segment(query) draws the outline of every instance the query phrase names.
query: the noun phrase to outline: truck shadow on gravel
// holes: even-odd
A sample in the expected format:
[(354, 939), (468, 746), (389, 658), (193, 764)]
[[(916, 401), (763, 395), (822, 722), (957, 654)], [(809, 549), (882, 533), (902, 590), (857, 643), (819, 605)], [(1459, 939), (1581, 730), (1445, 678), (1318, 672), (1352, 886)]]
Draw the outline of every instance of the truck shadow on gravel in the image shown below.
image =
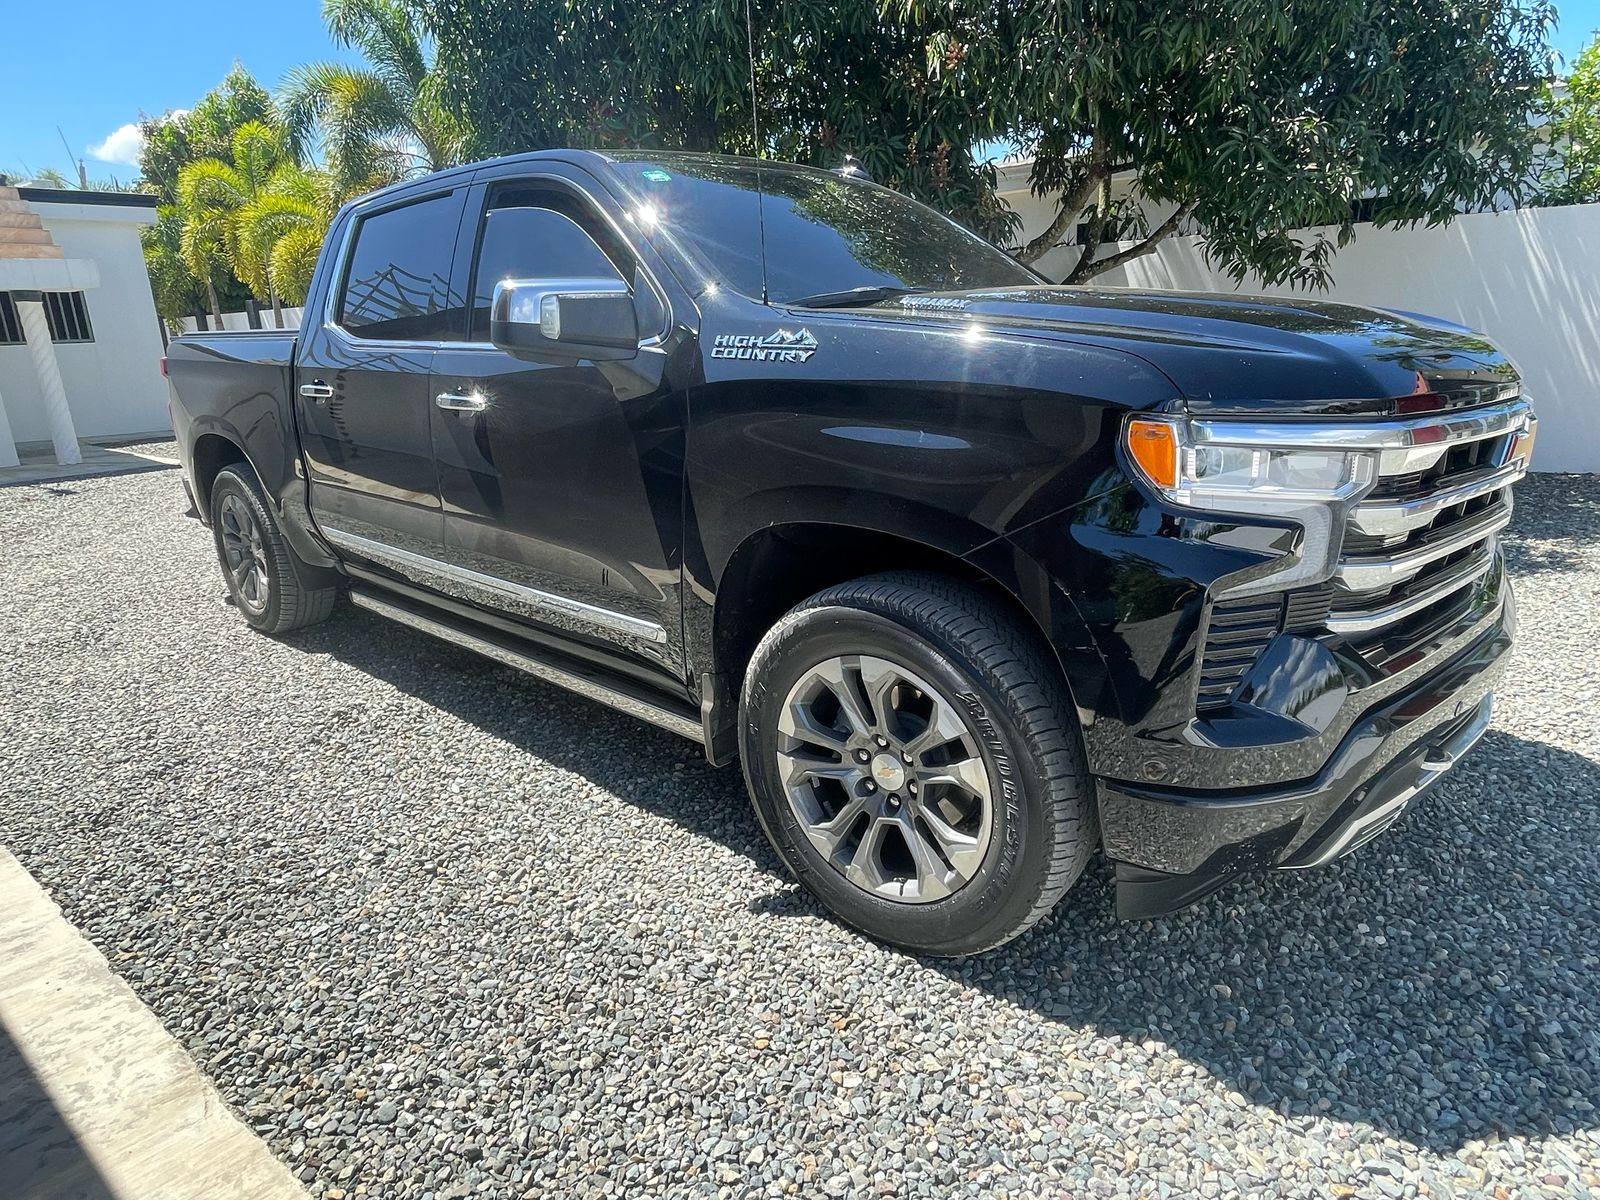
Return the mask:
[[(925, 961), (924, 968), (1032, 1012), (1045, 1031), (1056, 1025), (1171, 1047), (1149, 1066), (1152, 1119), (1163, 1117), (1163, 1077), (1193, 1065), (1223, 1082), (1239, 1108), (1349, 1121), (1358, 1140), (1362, 1124), (1444, 1154), (1489, 1134), (1538, 1136), (1600, 1126), (1600, 854), (1593, 831), (1600, 822), (1600, 766), (1579, 755), (1493, 731), (1458, 771), (1378, 842), (1323, 871), (1243, 876), (1195, 908), (1155, 921), (1122, 924), (1113, 919), (1110, 871), (1097, 862), (1048, 921), (1010, 946), (962, 962)], [(302, 650), (329, 654), (623, 799), (750, 858), (771, 884), (749, 907), (761, 918), (829, 920), (823, 909), (784, 875), (753, 818), (737, 769), (713, 770), (680, 740), (374, 618), (346, 610), (325, 625), (285, 639)], [(1085, 1086), (1101, 1071), (1128, 1071), (1124, 1062), (1084, 1061)], [(1063, 1037), (1063, 1055), (1077, 1051), (1079, 1039)]]

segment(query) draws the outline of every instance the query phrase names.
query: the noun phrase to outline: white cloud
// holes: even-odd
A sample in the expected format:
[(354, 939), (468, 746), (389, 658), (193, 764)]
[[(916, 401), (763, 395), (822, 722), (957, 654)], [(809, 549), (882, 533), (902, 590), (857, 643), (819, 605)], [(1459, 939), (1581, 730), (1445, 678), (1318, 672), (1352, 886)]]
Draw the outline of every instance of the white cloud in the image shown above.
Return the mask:
[(88, 148), (88, 153), (92, 158), (104, 162), (138, 166), (143, 145), (143, 138), (138, 123), (129, 123), (121, 126), (101, 142)]

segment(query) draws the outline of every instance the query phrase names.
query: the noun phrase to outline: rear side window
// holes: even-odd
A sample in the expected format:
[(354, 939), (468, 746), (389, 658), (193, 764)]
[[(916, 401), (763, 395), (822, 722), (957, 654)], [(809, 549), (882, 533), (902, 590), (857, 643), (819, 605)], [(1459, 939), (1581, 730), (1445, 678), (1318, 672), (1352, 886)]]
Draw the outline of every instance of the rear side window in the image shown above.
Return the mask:
[(575, 199), (551, 188), (504, 188), (494, 197), (483, 219), (473, 289), (471, 337), (486, 341), (495, 285), (506, 279), (608, 278), (633, 283), (634, 268), (631, 252), (602, 221)]
[(360, 221), (346, 273), (338, 317), (339, 324), (359, 337), (386, 340), (459, 340), (464, 337), (464, 309), (459, 297), (450, 296), (449, 277), (463, 196), (453, 193), (378, 213)]

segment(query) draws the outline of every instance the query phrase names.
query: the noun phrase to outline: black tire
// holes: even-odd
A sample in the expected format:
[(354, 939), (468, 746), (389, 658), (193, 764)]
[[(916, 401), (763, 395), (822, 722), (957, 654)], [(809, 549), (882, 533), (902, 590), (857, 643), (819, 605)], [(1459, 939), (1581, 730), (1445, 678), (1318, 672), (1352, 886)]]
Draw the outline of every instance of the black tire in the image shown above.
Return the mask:
[[(267, 634), (279, 634), (319, 622), (329, 617), (338, 595), (337, 582), (332, 573), (304, 563), (289, 545), (253, 473), (245, 466), (228, 466), (219, 471), (211, 489), (211, 521), (217, 555), (234, 605), (251, 626)], [(258, 547), (242, 557), (239, 553), (242, 531), (244, 545)], [(244, 557), (251, 559), (250, 569), (240, 570)]]
[[(744, 776), (764, 829), (789, 871), (835, 915), (876, 938), (930, 956), (960, 956), (993, 948), (1021, 934), (1045, 916), (1082, 873), (1098, 843), (1096, 812), (1076, 717), (1056, 662), (1036, 630), (980, 589), (943, 576), (908, 572), (871, 576), (829, 588), (793, 608), (761, 640), (749, 665), (741, 697), (740, 736)], [(967, 759), (982, 758), (992, 792), (986, 850), (966, 882), (941, 898), (908, 903), (853, 884), (808, 836), (784, 783), (779, 746), (793, 756), (797, 740), (778, 729), (793, 689), (804, 689), (824, 664), (866, 654), (910, 670), (947, 699), (974, 738), (962, 743)], [(878, 788), (864, 779), (838, 785), (844, 798)], [(836, 751), (841, 764), (863, 751)], [(841, 712), (837, 730), (854, 727)], [(884, 783), (904, 791), (908, 783)]]

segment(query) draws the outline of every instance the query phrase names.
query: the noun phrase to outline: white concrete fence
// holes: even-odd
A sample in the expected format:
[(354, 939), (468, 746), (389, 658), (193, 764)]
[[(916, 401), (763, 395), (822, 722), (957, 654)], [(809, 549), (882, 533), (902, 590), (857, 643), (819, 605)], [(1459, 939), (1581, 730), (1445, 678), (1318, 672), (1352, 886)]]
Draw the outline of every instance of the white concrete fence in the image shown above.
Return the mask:
[[(246, 330), (252, 328), (249, 315), (246, 311), (221, 313), (224, 330)], [(303, 316), (303, 307), (286, 307), (282, 310), (284, 330), (298, 329)], [(269, 330), (277, 328), (274, 322), (274, 313), (270, 307), (263, 307), (259, 313), (260, 328)], [(187, 317), (182, 319), (181, 325), (184, 332), (195, 332), (199, 328), (195, 317)], [(208, 314), (208, 327), (214, 327)]]

